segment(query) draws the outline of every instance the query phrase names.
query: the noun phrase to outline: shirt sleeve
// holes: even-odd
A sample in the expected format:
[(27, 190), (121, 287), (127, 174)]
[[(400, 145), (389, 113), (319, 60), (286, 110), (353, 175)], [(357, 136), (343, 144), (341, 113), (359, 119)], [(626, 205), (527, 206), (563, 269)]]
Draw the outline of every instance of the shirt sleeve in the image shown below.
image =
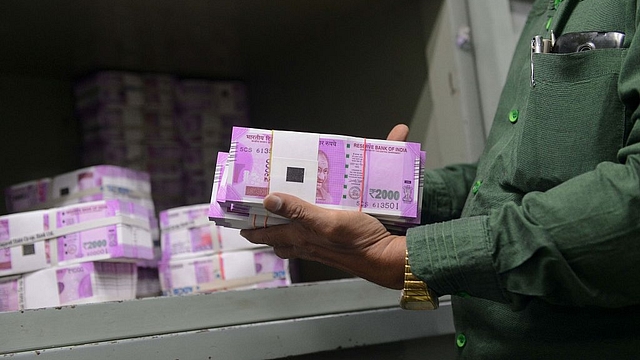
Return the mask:
[(476, 171), (476, 165), (464, 164), (459, 164), (446, 167), (441, 169), (429, 170), (425, 170), (425, 185), (423, 195), (423, 201), (422, 224), (426, 224), (450, 220), (460, 217), (465, 202), (468, 195), (468, 191), (475, 177)]
[(602, 162), (593, 170), (575, 177), (544, 192), (532, 192), (525, 195), (520, 203), (508, 202), (486, 215), (459, 219), (410, 229), (406, 235), (412, 270), (440, 295), (464, 292), (474, 296), (511, 304), (517, 308), (536, 298), (558, 305), (616, 308), (640, 304), (640, 108), (640, 39), (637, 33), (621, 70), (618, 87), (620, 97), (625, 104), (629, 123), (625, 146), (618, 151), (617, 162)]

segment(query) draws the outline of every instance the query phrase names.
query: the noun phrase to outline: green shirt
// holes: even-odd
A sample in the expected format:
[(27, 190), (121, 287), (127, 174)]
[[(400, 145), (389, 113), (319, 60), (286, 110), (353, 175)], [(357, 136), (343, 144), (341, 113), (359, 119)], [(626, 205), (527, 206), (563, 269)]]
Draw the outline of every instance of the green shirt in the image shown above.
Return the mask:
[[(636, 32), (640, 16), (640, 4), (635, 0), (538, 0), (534, 4), (517, 47), (484, 153), (476, 165), (460, 165), (425, 172), (424, 225), (407, 231), (407, 241), (412, 270), (440, 295), (451, 293), (460, 359), (640, 359), (640, 36)], [(568, 54), (531, 54), (531, 40), (536, 34), (549, 39), (552, 29), (556, 37), (569, 32), (620, 31), (626, 34), (623, 48), (602, 49)]]

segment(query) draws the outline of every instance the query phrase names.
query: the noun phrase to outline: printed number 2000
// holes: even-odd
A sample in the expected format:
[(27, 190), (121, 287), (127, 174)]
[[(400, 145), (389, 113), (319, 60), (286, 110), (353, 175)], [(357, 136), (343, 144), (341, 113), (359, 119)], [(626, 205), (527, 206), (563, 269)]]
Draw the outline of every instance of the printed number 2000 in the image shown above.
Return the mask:
[(400, 198), (400, 192), (398, 191), (389, 190), (375, 189), (370, 189), (369, 191), (371, 196), (375, 199), (392, 200), (399, 200)]
[(91, 241), (84, 244), (84, 248), (88, 250), (107, 246), (107, 241), (105, 240), (98, 240), (94, 241)]

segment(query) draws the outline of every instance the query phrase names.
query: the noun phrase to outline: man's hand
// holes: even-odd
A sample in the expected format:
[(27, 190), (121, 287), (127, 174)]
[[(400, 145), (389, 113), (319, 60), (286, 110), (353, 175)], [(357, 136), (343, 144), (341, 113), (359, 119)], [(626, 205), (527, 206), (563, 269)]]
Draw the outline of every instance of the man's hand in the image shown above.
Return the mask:
[[(304, 201), (294, 196), (282, 193), (272, 193), (263, 200), (264, 206), (268, 211), (290, 219), (292, 223), (253, 230), (242, 230), (240, 234), (253, 243), (271, 245), (278, 256), (285, 258), (297, 258), (315, 261), (340, 269), (383, 286), (398, 289), (402, 288), (406, 245), (406, 237), (391, 235), (377, 219), (363, 212), (326, 209)], [(404, 141), (408, 134), (408, 126), (401, 124), (394, 127), (388, 135), (387, 140)]]
[(252, 242), (273, 246), (276, 255), (283, 258), (297, 258), (315, 261), (340, 269), (387, 287), (398, 288), (402, 287), (402, 280), (404, 261), (405, 241), (403, 237), (391, 235), (378, 220), (364, 213), (353, 211), (330, 210), (306, 202), (294, 196), (281, 193), (273, 193), (265, 198), (264, 205), (267, 210), (293, 220), (289, 224), (272, 226), (264, 229), (242, 230), (240, 234)]

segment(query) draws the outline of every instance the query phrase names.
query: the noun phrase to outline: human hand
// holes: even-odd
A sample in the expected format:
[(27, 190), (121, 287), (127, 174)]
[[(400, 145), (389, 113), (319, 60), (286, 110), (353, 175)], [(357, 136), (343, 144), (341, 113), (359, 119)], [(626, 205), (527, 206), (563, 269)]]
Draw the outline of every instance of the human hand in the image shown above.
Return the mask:
[(404, 255), (406, 247), (404, 237), (391, 235), (379, 221), (371, 216), (362, 212), (326, 209), (304, 201), (294, 196), (282, 193), (272, 193), (263, 200), (264, 207), (271, 212), (292, 220), (289, 224), (277, 225), (261, 229), (249, 230), (242, 230), (240, 234), (252, 242), (272, 246), (277, 256), (284, 258), (297, 258), (321, 262), (384, 286), (398, 289), (402, 287), (403, 277)]
[[(326, 209), (304, 201), (294, 196), (282, 193), (272, 193), (264, 199), (263, 204), (268, 211), (292, 220), (289, 224), (272, 226), (264, 229), (242, 230), (240, 234), (253, 243), (270, 245), (280, 258), (298, 258), (323, 263), (389, 288), (402, 289), (403, 282), (406, 241), (404, 236), (391, 235), (383, 225), (375, 218), (363, 212)], [(405, 141), (408, 134), (408, 126), (402, 124), (394, 126), (386, 140)]]

